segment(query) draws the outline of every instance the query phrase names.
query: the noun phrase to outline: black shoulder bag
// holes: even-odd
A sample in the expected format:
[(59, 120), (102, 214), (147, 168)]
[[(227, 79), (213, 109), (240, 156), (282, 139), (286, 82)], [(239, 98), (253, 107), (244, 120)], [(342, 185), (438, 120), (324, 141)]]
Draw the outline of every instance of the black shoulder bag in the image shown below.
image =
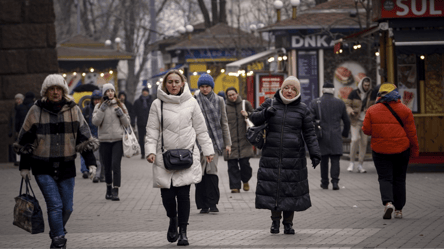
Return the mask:
[(321, 102), (319, 98), (317, 99), (316, 100), (318, 108), (319, 115), (319, 119), (314, 119), (314, 126), (316, 135), (318, 140), (320, 140), (321, 139), (323, 134), (322, 132), (322, 128), (320, 123), (321, 121), (322, 116), (321, 115), (321, 109), (320, 102)]
[(193, 151), (191, 151), (187, 149), (175, 149), (164, 151), (163, 127), (163, 101), (161, 101), (161, 133), (162, 131), (161, 140), (161, 147), (163, 158), (164, 163), (164, 167), (168, 170), (182, 170), (190, 168), (193, 163)]
[[(22, 177), (19, 196), (15, 197), (15, 201), (16, 203), (14, 207), (14, 218), (13, 225), (23, 229), (31, 234), (44, 233), (44, 223), (42, 210), (37, 199), (36, 198), (28, 178), (27, 176), (25, 180)], [(26, 189), (26, 193), (22, 193), (23, 181), (25, 181)], [(33, 195), (28, 191), (31, 190), (32, 194)]]
[(397, 120), (402, 127), (404, 127), (404, 125), (402, 121), (395, 111), (391, 108), (389, 104), (385, 102), (382, 103), (389, 109), (389, 110)]
[[(250, 143), (251, 144), (259, 149), (262, 149), (265, 145), (268, 128), (268, 121), (265, 121), (264, 124), (258, 126), (254, 126), (247, 129), (246, 135), (247, 139)], [(271, 107), (273, 107), (274, 97), (271, 102)]]

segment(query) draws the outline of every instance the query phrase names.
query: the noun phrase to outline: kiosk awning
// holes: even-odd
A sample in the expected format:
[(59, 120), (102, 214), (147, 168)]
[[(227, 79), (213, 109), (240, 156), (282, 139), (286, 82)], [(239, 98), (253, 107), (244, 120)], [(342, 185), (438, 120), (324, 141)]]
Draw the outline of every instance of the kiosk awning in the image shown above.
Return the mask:
[(242, 66), (258, 60), (268, 56), (276, 54), (279, 50), (283, 50), (281, 49), (274, 49), (270, 50), (264, 51), (248, 57), (242, 59), (228, 64), (226, 66), (226, 73), (235, 72), (237, 73), (238, 71), (241, 67)]
[(405, 54), (423, 54), (444, 53), (444, 32), (437, 30), (429, 29), (431, 30), (413, 30), (397, 31), (393, 31), (394, 37), (394, 41), (396, 49), (396, 53)]

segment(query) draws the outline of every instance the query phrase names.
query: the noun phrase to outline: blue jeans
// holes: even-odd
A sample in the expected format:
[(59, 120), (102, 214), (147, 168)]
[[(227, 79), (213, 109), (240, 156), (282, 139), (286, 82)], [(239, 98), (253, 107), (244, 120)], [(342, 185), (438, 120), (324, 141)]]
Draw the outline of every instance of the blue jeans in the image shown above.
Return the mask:
[(55, 181), (51, 176), (47, 175), (35, 175), (36, 181), (44, 197), (47, 207), (48, 218), (48, 222), (50, 227), (50, 236), (51, 238), (65, 235), (64, 228), (70, 216), (73, 211), (73, 197), (75, 181), (75, 177), (60, 181)]
[(80, 155), (81, 161), (81, 167), (80, 169), (81, 173), (89, 172), (89, 170), (86, 165), (83, 157), (81, 156)]

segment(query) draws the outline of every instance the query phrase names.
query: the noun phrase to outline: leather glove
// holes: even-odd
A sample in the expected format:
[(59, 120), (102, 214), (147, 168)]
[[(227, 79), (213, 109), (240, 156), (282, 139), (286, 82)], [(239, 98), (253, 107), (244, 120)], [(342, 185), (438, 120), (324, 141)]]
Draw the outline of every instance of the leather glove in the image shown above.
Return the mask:
[(91, 166), (89, 166), (90, 179), (93, 179), (95, 177), (96, 173), (96, 171), (97, 167), (93, 165)]
[(314, 169), (318, 166), (321, 160), (315, 157), (313, 157), (312, 159), (311, 157), (312, 163), (312, 165)]
[(265, 118), (268, 119), (276, 115), (276, 109), (273, 107), (268, 107), (265, 111)]
[(116, 115), (119, 117), (122, 117), (124, 114), (121, 108), (117, 107), (119, 108), (115, 108)]
[(30, 179), (31, 181), (31, 177), (30, 170), (26, 169), (22, 169), (21, 171), (20, 169), (20, 174), (24, 180), (25, 179), (26, 179), (27, 176), (29, 181)]
[(25, 145), (19, 149), (18, 154), (22, 155), (26, 155), (30, 154), (34, 151), (35, 147), (35, 145), (33, 144), (27, 144)]
[(100, 107), (101, 112), (102, 111), (105, 111), (106, 110), (109, 105), (110, 107), (110, 101), (108, 100), (106, 101), (104, 101)]

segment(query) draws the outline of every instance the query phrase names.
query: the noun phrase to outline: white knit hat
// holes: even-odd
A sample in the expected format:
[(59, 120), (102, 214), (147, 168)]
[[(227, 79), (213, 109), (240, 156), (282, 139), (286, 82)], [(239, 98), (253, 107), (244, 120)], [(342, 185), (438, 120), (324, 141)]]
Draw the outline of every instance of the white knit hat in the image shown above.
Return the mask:
[(45, 97), (48, 87), (49, 88), (52, 86), (58, 86), (62, 88), (64, 92), (64, 95), (67, 96), (69, 92), (69, 89), (66, 81), (61, 75), (57, 74), (49, 74), (45, 79), (42, 86), (41, 91), (40, 93), (42, 97)]
[(102, 91), (102, 95), (105, 95), (106, 91), (110, 89), (112, 89), (115, 93), (116, 91), (114, 85), (110, 83), (107, 83), (103, 85)]
[(281, 86), (281, 90), (282, 89), (287, 85), (291, 85), (295, 87), (296, 87), (296, 88), (298, 92), (299, 95), (301, 87), (299, 80), (294, 76), (290, 76), (286, 78)]

